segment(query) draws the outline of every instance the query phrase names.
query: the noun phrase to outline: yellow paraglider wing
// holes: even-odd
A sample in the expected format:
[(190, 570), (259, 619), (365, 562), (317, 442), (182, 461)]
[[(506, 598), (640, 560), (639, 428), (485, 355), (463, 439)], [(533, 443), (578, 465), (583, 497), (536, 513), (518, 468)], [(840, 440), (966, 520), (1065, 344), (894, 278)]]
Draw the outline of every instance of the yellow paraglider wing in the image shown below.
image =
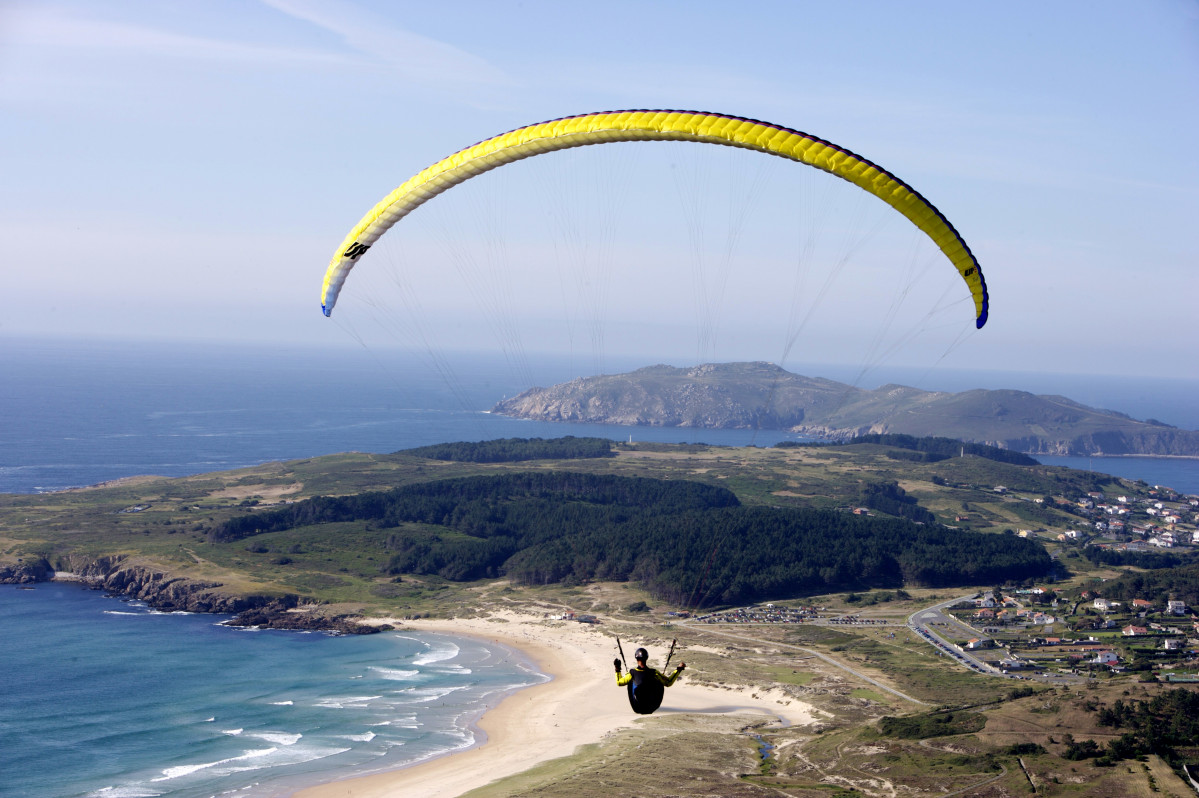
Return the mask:
[(523, 127), (475, 144), (428, 167), (399, 186), (366, 214), (345, 238), (327, 268), (322, 288), (322, 311), (330, 316), (342, 286), (358, 258), (394, 224), (430, 199), (465, 180), (508, 163), (551, 151), (609, 142), (668, 140), (718, 144), (750, 149), (806, 164), (840, 177), (879, 197), (906, 217), (938, 246), (965, 280), (974, 300), (977, 328), (981, 328), (988, 318), (988, 295), (979, 264), (957, 231), (931, 203), (891, 173), (851, 152), (809, 134), (759, 121), (711, 113), (660, 110), (604, 112), (563, 118)]

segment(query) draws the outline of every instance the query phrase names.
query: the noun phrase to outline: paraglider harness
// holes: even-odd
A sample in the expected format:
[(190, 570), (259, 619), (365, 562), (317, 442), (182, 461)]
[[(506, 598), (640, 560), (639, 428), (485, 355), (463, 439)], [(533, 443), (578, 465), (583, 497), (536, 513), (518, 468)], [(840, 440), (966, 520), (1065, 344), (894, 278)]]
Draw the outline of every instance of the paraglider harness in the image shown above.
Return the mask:
[[(644, 667), (628, 668), (626, 659), (620, 640), (616, 638), (621, 663), (625, 665), (631, 679), (627, 685), (628, 699), (631, 707), (636, 713), (647, 715), (656, 711), (661, 705), (664, 695), (664, 686), (658, 675), (656, 669)], [(668, 667), (676, 646), (677, 640), (673, 640), (663, 669)], [(617, 674), (621, 673), (618, 667)]]

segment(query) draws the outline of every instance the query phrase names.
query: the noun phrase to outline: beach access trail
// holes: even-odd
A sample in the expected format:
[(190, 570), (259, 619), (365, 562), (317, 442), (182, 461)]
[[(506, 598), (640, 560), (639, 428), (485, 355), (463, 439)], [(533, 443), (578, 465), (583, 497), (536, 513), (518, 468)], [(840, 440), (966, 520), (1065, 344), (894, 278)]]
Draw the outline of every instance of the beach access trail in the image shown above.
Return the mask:
[(745, 642), (751, 642), (783, 649), (789, 649), (805, 653), (818, 658), (827, 663), (850, 674), (855, 678), (875, 686), (904, 700), (920, 706), (927, 706), (927, 703), (899, 691), (823, 653), (812, 649), (735, 633), (715, 630), (710, 628), (703, 628), (704, 633), (720, 636)]

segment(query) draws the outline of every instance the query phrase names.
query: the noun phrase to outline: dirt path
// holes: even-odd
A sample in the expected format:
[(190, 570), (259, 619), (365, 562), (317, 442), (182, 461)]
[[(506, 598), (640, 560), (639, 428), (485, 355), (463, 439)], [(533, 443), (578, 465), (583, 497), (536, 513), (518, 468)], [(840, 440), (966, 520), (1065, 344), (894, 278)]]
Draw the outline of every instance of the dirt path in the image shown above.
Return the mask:
[(786, 649), (803, 652), (816, 657), (827, 663), (848, 673), (859, 679), (879, 688), (904, 700), (920, 706), (928, 706), (927, 703), (903, 693), (868, 676), (818, 651), (775, 641), (766, 640), (713, 629), (709, 626), (705, 626), (702, 631), (709, 634)]

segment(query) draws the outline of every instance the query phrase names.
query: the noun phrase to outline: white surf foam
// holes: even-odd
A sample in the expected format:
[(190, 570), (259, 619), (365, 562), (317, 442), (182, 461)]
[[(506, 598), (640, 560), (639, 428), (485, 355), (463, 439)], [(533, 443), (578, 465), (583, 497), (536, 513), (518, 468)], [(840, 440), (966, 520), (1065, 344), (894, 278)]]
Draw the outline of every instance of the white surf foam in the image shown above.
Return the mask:
[[(379, 675), (379, 677), (388, 680), (407, 681), (420, 674), (420, 670), (411, 669), (411, 670), (391, 668), (380, 666), (369, 666), (369, 670)], [(353, 677), (357, 679), (362, 677)]]
[(334, 697), (327, 697), (317, 700), (315, 705), (319, 707), (336, 709), (355, 708), (363, 708), (369, 705), (370, 702), (380, 699), (382, 695), (376, 695), (372, 696), (356, 696)]
[(264, 740), (277, 745), (290, 746), (295, 744), (301, 739), (303, 735), (299, 733), (293, 733), (270, 731), (265, 731), (261, 732), (251, 732), (246, 736)]
[(436, 643), (428, 644), (429, 650), (415, 658), (412, 663), (413, 665), (422, 666), (441, 662), (452, 659), (459, 654), (460, 648), (455, 643), (437, 641)]
[(273, 748), (253, 749), (244, 751), (241, 755), (211, 762), (176, 766), (164, 769), (161, 777), (151, 780), (157, 782), (167, 781), (184, 777), (203, 770), (225, 766), (236, 763), (268, 756), (279, 749)]
[(404, 703), (425, 703), (442, 698), (454, 692), (467, 689), (466, 685), (461, 686), (441, 687), (409, 688), (398, 691), (394, 694), (408, 698)]
[(123, 785), (121, 786), (108, 786), (93, 791), (87, 794), (85, 798), (156, 798), (164, 794), (163, 792), (139, 785)]
[(338, 735), (339, 738), (357, 742), (371, 742), (377, 735), (373, 732), (367, 732), (362, 734), (346, 735)]

